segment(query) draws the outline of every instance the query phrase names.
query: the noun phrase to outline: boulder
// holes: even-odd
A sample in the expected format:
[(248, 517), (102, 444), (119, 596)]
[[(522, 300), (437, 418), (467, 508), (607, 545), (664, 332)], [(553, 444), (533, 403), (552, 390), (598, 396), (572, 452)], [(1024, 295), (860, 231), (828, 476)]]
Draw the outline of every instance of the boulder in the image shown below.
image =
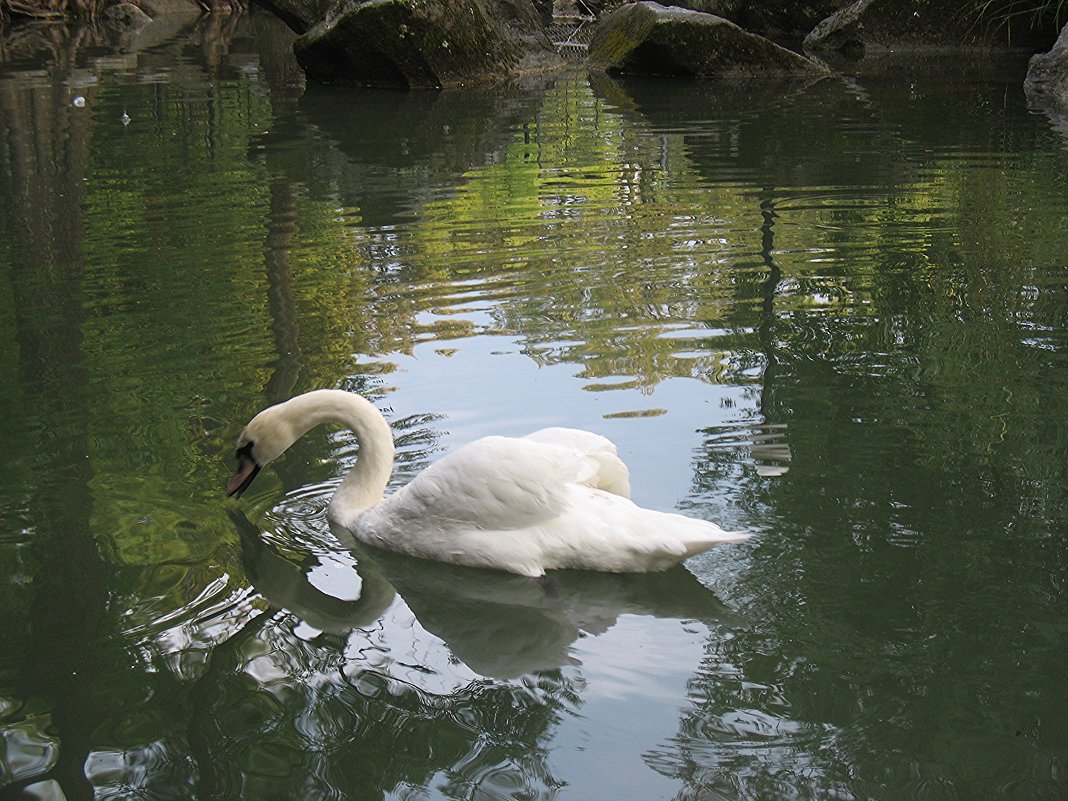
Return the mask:
[(554, 15), (554, 0), (532, 0), (535, 11), (543, 26), (548, 27), (552, 22)]
[(921, 4), (914, 0), (856, 0), (820, 22), (804, 39), (804, 50), (845, 51), (861, 52), (867, 49), (971, 47), (985, 48), (1009, 45), (1029, 46), (1042, 39), (1043, 34), (1040, 28), (1012, 26), (1008, 20), (994, 17), (982, 19), (977, 5), (962, 4), (957, 0), (929, 0)]
[(150, 17), (137, 6), (130, 3), (120, 3), (106, 8), (99, 14), (105, 26), (116, 32), (124, 33), (136, 31), (152, 21)]
[(303, 34), (326, 17), (335, 4), (336, 0), (253, 0), (256, 4), (268, 10), (284, 22), (298, 34)]
[(592, 64), (610, 71), (698, 77), (739, 77), (825, 74), (825, 68), (802, 56), (746, 31), (728, 20), (710, 14), (673, 7), (666, 7), (654, 2), (640, 2), (621, 7), (601, 17), (589, 45), (589, 59)]
[(840, 7), (842, 0), (778, 0), (774, 2), (753, 3), (748, 0), (673, 0), (672, 5), (716, 15), (729, 20), (749, 31), (766, 35), (802, 38), (813, 26)]
[(148, 23), (135, 29), (119, 33), (119, 45), (122, 51), (128, 53), (148, 51), (164, 46), (180, 37), (190, 34), (203, 16), (203, 9), (195, 2), (159, 2), (159, 0), (140, 0), (139, 7), (152, 18)]
[(417, 88), (440, 88), (485, 83), (513, 76), (543, 72), (563, 66), (563, 62), (550, 43), (530, 0), (374, 0), (344, 3), (295, 41), (295, 52), (309, 79), (329, 83)]
[(161, 16), (173, 15), (182, 16), (188, 16), (193, 13), (198, 16), (204, 11), (195, 0), (139, 0), (138, 6), (154, 20)]
[(1063, 114), (1068, 114), (1068, 25), (1065, 25), (1050, 52), (1037, 54), (1030, 59), (1024, 85), (1028, 98), (1040, 107), (1052, 105)]

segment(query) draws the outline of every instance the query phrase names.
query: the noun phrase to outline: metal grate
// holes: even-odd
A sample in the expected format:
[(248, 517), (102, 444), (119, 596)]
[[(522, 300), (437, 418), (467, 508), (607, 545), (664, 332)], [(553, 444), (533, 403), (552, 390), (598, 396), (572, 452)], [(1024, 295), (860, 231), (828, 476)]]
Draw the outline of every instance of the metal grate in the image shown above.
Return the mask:
[(547, 30), (550, 41), (561, 55), (568, 60), (580, 60), (585, 58), (589, 42), (593, 34), (595, 20), (591, 17), (567, 16), (556, 16)]

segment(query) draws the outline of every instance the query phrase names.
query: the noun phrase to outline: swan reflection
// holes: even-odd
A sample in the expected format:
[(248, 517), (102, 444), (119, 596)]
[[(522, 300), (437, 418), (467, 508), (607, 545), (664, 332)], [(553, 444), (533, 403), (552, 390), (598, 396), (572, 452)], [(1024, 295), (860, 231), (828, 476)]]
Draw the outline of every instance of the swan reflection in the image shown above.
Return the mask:
[(321, 632), (339, 634), (370, 625), (379, 619), (395, 598), (395, 590), (377, 571), (366, 569), (357, 571), (360, 580), (359, 595), (356, 599), (346, 600), (321, 590), (309, 580), (309, 576), (321, 563), (320, 556), (310, 555), (299, 565), (280, 555), (261, 538), (259, 529), (240, 511), (230, 510), (229, 515), (239, 536), (241, 547), (241, 560), (248, 580), (264, 599), (272, 606), (286, 610)]
[[(603, 635), (624, 615), (700, 621), (710, 625), (729, 619), (733, 614), (684, 567), (676, 567), (663, 573), (629, 574), (559, 571), (540, 579), (489, 570), (433, 562), (381, 550), (356, 542), (346, 530), (336, 527), (332, 530), (338, 541), (337, 552), (309, 555), (300, 566), (278, 554), (240, 512), (231, 513), (241, 538), (243, 563), (251, 584), (271, 604), (286, 610), (317, 630), (338, 634), (375, 625), (399, 597), (424, 630), (445, 643), (454, 658), (480, 676), (501, 680), (577, 664), (572, 647), (580, 637)], [(359, 581), (359, 597), (346, 601), (314, 585), (310, 576), (327, 561), (352, 564)]]

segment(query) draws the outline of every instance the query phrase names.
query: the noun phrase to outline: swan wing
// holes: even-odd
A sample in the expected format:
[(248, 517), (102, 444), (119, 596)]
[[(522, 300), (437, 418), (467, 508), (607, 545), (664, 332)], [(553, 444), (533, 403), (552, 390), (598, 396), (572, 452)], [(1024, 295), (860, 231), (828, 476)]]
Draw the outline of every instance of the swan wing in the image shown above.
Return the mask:
[(624, 497), (630, 498), (629, 471), (625, 463), (619, 458), (616, 446), (605, 437), (584, 430), (554, 427), (540, 430), (527, 435), (524, 439), (556, 446), (578, 452), (585, 458), (587, 471), (580, 483)]
[(523, 438), (487, 437), (462, 447), (426, 469), (409, 484), (359, 515), (350, 527), (358, 539), (380, 547), (430, 559), (506, 570), (535, 577), (550, 569), (573, 568), (620, 572), (660, 570), (721, 542), (739, 542), (746, 534), (725, 532), (714, 524), (637, 507), (624, 493), (629, 489), (626, 469), (608, 440), (574, 429), (548, 429)]
[(409, 525), (429, 525), (436, 529), (471, 528), (501, 531), (528, 528), (559, 516), (566, 501), (565, 489), (572, 484), (596, 485), (603, 471), (601, 458), (588, 455), (578, 448), (531, 438), (514, 438), (491, 436), (467, 444), (424, 470), (409, 484), (365, 513), (368, 523), (386, 518)]

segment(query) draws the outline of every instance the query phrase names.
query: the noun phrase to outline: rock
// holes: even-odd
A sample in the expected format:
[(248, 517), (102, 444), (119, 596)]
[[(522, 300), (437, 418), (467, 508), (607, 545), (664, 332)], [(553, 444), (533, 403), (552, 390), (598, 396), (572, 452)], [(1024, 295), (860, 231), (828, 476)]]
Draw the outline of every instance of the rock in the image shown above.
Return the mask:
[(299, 34), (303, 34), (319, 22), (324, 19), (335, 4), (336, 0), (255, 0), (255, 3), (271, 12)]
[(542, 25), (546, 27), (551, 24), (554, 14), (554, 4), (553, 0), (532, 0), (535, 11)]
[(860, 52), (866, 49), (972, 47), (986, 48), (998, 46), (1032, 44), (1042, 38), (1041, 30), (1013, 28), (995, 18), (981, 20), (975, 6), (962, 4), (957, 0), (929, 0), (921, 4), (913, 0), (856, 0), (820, 22), (804, 39), (805, 51), (849, 51)]
[(804, 47), (805, 51), (816, 50), (842, 51), (847, 50), (863, 50), (868, 38), (863, 18), (874, 0), (857, 0), (821, 21), (804, 39)]
[(137, 6), (129, 3), (120, 3), (107, 7), (100, 12), (100, 16), (105, 26), (119, 33), (134, 32), (152, 21), (150, 17)]
[(746, 30), (764, 35), (774, 34), (800, 38), (821, 20), (840, 7), (841, 0), (781, 0), (775, 2), (754, 3), (746, 0), (674, 0), (673, 5), (722, 17), (740, 26)]
[(562, 58), (552, 48), (530, 0), (372, 0), (346, 3), (295, 41), (295, 52), (309, 79), (329, 83), (345, 83), (369, 86), (399, 86), (413, 88), (439, 88), (484, 83), (508, 77), (545, 71), (563, 66)]
[(138, 6), (154, 20), (163, 15), (172, 15), (187, 16), (191, 14), (199, 15), (204, 11), (195, 0), (139, 0)]
[(589, 59), (591, 63), (611, 71), (701, 77), (739, 77), (781, 75), (814, 75), (826, 73), (825, 68), (802, 56), (746, 31), (728, 20), (710, 14), (673, 7), (666, 7), (654, 2), (640, 2), (624, 6), (603, 16), (589, 44)]
[(1051, 51), (1034, 55), (1030, 60), (1024, 84), (1028, 99), (1038, 106), (1047, 106), (1052, 103), (1061, 114), (1068, 114), (1068, 25), (1064, 26)]

